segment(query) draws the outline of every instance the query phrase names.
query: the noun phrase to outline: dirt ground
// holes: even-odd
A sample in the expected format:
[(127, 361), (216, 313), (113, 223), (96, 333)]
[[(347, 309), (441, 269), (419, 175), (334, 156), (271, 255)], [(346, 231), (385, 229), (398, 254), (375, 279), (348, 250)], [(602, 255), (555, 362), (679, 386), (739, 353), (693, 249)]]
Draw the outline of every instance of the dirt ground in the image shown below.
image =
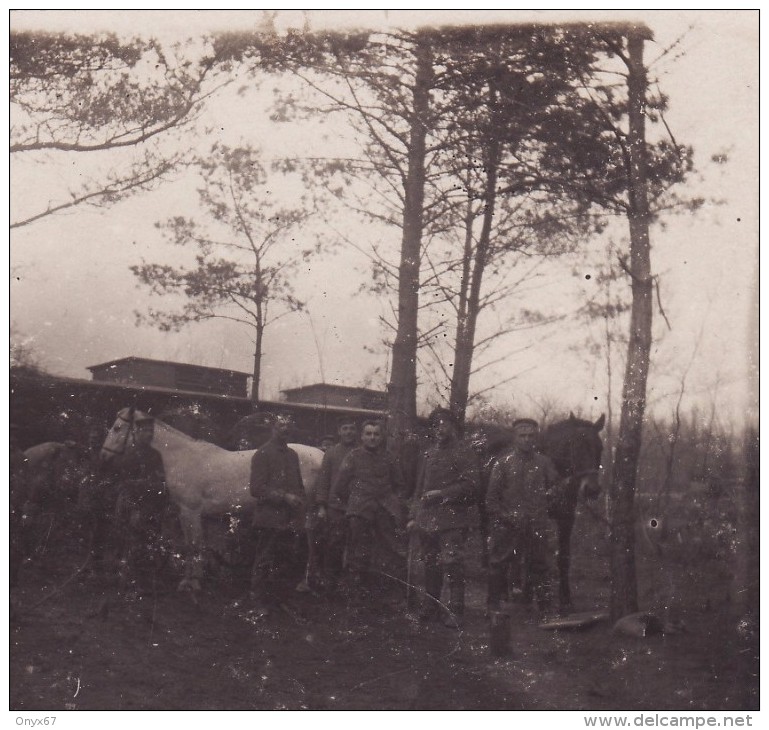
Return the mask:
[[(461, 633), (436, 625), (423, 625), (405, 610), (404, 598), (382, 577), (383, 592), (366, 600), (291, 593), (281, 611), (257, 620), (238, 602), (239, 586), (210, 580), (197, 602), (175, 591), (175, 581), (165, 580), (155, 595), (129, 601), (107, 592), (109, 610), (98, 612), (105, 590), (99, 583), (72, 577), (83, 560), (82, 549), (59, 547), (25, 569), (20, 587), (13, 590), (10, 635), (10, 710), (536, 710), (745, 710), (758, 708), (758, 680), (751, 648), (733, 608), (728, 583), (728, 561), (721, 555), (700, 566), (682, 565), (676, 574), (650, 559), (640, 561), (639, 580), (643, 608), (657, 608), (683, 628), (679, 633), (639, 638), (615, 634), (607, 622), (579, 631), (546, 631), (538, 627), (526, 606), (512, 605), (512, 654), (498, 659), (489, 652), (489, 624), (484, 614), (485, 590), (481, 568), (472, 565), (465, 628)], [(572, 575), (578, 610), (601, 609), (608, 604), (608, 562), (605, 541), (583, 529), (575, 539)]]

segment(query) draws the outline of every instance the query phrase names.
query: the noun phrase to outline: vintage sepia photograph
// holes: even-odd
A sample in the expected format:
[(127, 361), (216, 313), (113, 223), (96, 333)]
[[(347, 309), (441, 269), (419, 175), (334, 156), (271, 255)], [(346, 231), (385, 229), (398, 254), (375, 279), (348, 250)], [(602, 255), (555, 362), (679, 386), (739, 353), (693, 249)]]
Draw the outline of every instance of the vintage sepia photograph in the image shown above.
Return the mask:
[(688, 714), (749, 727), (759, 707), (759, 11), (506, 10), (189, 10), (10, 10), (9, 33), (9, 708), (18, 719), (52, 717), (65, 711), (511, 711), (516, 723), (554, 711), (580, 714), (574, 727)]

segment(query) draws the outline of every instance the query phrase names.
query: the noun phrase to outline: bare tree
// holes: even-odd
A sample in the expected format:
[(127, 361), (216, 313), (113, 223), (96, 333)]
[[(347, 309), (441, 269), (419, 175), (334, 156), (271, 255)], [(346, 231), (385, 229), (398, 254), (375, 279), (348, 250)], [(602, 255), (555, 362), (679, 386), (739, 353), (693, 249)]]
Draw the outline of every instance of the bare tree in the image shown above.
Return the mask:
[[(595, 26), (593, 33), (605, 45), (609, 67), (595, 71), (584, 83), (584, 113), (599, 119), (590, 148), (581, 146), (582, 132), (572, 126), (574, 134), (564, 128), (564, 136), (574, 144), (572, 163), (582, 168), (582, 176), (564, 180), (562, 184), (580, 186), (605, 212), (623, 215), (628, 220), (629, 250), (619, 258), (621, 265), (630, 280), (631, 292), (629, 335), (622, 394), (622, 405), (610, 488), (611, 612), (615, 618), (638, 609), (634, 530), (635, 517), (634, 502), (636, 477), (641, 447), (652, 339), (652, 320), (655, 288), (659, 285), (651, 269), (650, 226), (658, 215), (669, 210), (696, 210), (702, 203), (702, 199), (687, 199), (677, 195), (674, 188), (692, 171), (692, 149), (676, 141), (664, 119), (668, 100), (661, 94), (653, 97), (649, 94), (647, 70), (643, 60), (644, 42), (652, 36), (644, 26)], [(646, 139), (646, 120), (661, 124), (668, 136), (653, 142)], [(567, 125), (575, 115), (571, 114), (563, 119)], [(624, 80), (624, 86), (616, 81), (618, 76)]]
[(304, 308), (304, 303), (295, 296), (292, 281), (298, 265), (319, 250), (320, 242), (308, 247), (300, 243), (292, 236), (298, 225), (309, 217), (311, 209), (306, 200), (288, 208), (274, 200), (267, 174), (260, 161), (258, 151), (250, 146), (233, 148), (216, 144), (209, 155), (195, 161), (204, 182), (198, 192), (201, 211), (207, 216), (203, 221), (177, 216), (158, 224), (172, 244), (195, 250), (195, 265), (190, 268), (148, 263), (130, 267), (139, 280), (156, 295), (179, 294), (187, 299), (181, 311), (149, 310), (148, 314), (137, 314), (138, 322), (146, 322), (166, 331), (175, 330), (189, 323), (215, 319), (229, 320), (246, 326), (252, 331), (254, 348), (252, 399), (258, 401), (265, 328), (281, 317)]
[[(564, 69), (582, 68), (590, 53), (575, 43), (562, 42), (571, 32), (531, 26), (503, 26), (483, 28), (425, 28), (372, 33), (310, 33), (305, 29), (289, 32), (284, 38), (275, 33), (221, 36), (218, 44), (238, 59), (258, 59), (260, 68), (270, 67), (280, 74), (289, 71), (318, 95), (315, 101), (300, 103), (293, 90), (284, 97), (279, 113), (287, 116), (314, 106), (315, 111), (345, 113), (357, 133), (362, 154), (358, 159), (311, 160), (312, 175), (325, 174), (345, 204), (381, 223), (400, 227), (400, 252), (390, 260), (377, 249), (371, 252), (377, 281), (397, 293), (393, 314), (392, 364), (389, 387), (390, 430), (396, 441), (413, 429), (416, 412), (417, 352), (430, 333), (418, 324), (423, 307), (425, 278), (432, 276), (424, 257), (437, 236), (449, 229), (448, 213), (463, 200), (454, 173), (458, 156), (477, 166), (485, 163), (466, 154), (470, 142), (477, 153), (490, 140), (500, 151), (486, 168), (496, 177), (504, 146), (500, 139), (509, 128), (500, 124), (500, 109), (516, 119), (518, 140), (524, 138), (533, 116), (524, 112), (532, 101), (540, 112), (549, 106), (536, 79), (519, 84), (525, 73), (513, 73), (500, 59), (510, 51), (526, 59), (528, 71), (538, 61), (547, 66), (550, 102), (563, 86)], [(481, 179), (473, 182), (473, 217), (486, 222), (477, 245), (481, 271), (485, 268), (497, 182)], [(465, 356), (467, 338), (473, 338), (475, 312), (472, 305), (468, 319), (460, 324), (462, 361), (456, 387), (466, 389), (472, 356)], [(489, 94), (491, 113), (477, 113), (478, 90)], [(468, 301), (481, 298), (472, 279), (466, 279)], [(364, 200), (356, 191), (367, 190)], [(480, 287), (481, 273), (473, 279)], [(505, 178), (505, 189), (514, 184)]]
[[(279, 117), (307, 111), (345, 114), (357, 132), (362, 156), (358, 159), (324, 159), (312, 161), (311, 172), (317, 185), (319, 173), (353, 175), (369, 181), (374, 204), (369, 200), (359, 208), (381, 222), (398, 226), (401, 233), (400, 257), (396, 265), (398, 281), (397, 329), (394, 340), (389, 389), (390, 430), (396, 444), (414, 428), (416, 415), (416, 361), (420, 263), (423, 231), (426, 221), (425, 189), (429, 180), (430, 158), (436, 154), (427, 139), (438, 118), (430, 95), (435, 83), (430, 31), (379, 33), (312, 33), (306, 28), (294, 30), (282, 37), (267, 27), (255, 34), (227, 34), (217, 37), (219, 54), (281, 74), (291, 74), (316, 95), (314, 103), (303, 107), (291, 92), (280, 102)], [(344, 186), (352, 201), (356, 195), (348, 186)]]

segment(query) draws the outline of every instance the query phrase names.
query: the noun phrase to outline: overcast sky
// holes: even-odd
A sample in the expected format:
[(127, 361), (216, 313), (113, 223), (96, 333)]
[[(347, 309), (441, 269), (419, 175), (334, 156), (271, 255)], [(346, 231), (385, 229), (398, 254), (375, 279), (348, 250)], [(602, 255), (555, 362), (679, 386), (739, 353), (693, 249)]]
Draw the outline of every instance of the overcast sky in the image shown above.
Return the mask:
[[(655, 354), (659, 364), (650, 381), (650, 401), (661, 403), (689, 367), (692, 398), (707, 404), (716, 379), (721, 410), (742, 413), (747, 401), (748, 367), (756, 333), (750, 330), (750, 309), (756, 306), (758, 235), (758, 17), (756, 11), (637, 13), (652, 29), (656, 40), (645, 49), (648, 62), (684, 33), (679, 54), (669, 54), (652, 69), (671, 102), (667, 120), (677, 141), (693, 145), (698, 171), (685, 192), (723, 202), (707, 205), (698, 214), (674, 216), (652, 231), (654, 269), (661, 275), (662, 304), (672, 329), (663, 335)], [(62, 375), (87, 378), (89, 365), (132, 355), (250, 371), (252, 351), (246, 334), (225, 323), (198, 324), (173, 335), (134, 325), (134, 310), (146, 308), (149, 299), (127, 268), (143, 258), (151, 262), (172, 256), (153, 223), (195, 209), (194, 181), (182, 178), (105, 210), (82, 208), (15, 230), (11, 240), (11, 319), (17, 332), (28, 338), (49, 370)], [(297, 292), (307, 300), (328, 381), (382, 386), (386, 357), (375, 349), (382, 335), (378, 317), (388, 309), (383, 299), (356, 293), (367, 272), (367, 261), (354, 250), (341, 248), (297, 277)], [(594, 417), (606, 409), (602, 366), (573, 351), (574, 324), (551, 337), (523, 332), (535, 346), (479, 377), (473, 389), (485, 388), (517, 371), (520, 377), (492, 393), (496, 403), (531, 412), (543, 398), (556, 398), (565, 407)], [(86, 32), (95, 29), (158, 35), (163, 39), (213, 30), (253, 26), (258, 16), (241, 12), (31, 12), (13, 13), (12, 27)], [(227, 142), (250, 141), (262, 146), (268, 158), (308, 144), (332, 146), (338, 141), (314, 136), (328, 133), (313, 128), (279, 127), (269, 121), (258, 91), (239, 103), (227, 97), (215, 103), (206, 118)], [(318, 350), (308, 316), (293, 314), (267, 331), (262, 394), (274, 398), (280, 388), (320, 381)], [(93, 173), (84, 161), (14, 163), (11, 182), (12, 214), (38, 209), (80, 175)], [(479, 14), (380, 12), (350, 14), (313, 10), (312, 27), (393, 23), (479, 21)], [(574, 309), (586, 292), (584, 279), (571, 275), (571, 261), (545, 277), (535, 295), (539, 302)], [(493, 11), (492, 20), (557, 20), (561, 15)], [(363, 243), (382, 232), (356, 224), (350, 232)], [(499, 355), (525, 344), (519, 337), (499, 343)], [(711, 157), (726, 152), (729, 164), (712, 165)], [(278, 22), (294, 22), (295, 14), (285, 10)], [(578, 19), (607, 19), (607, 15), (592, 13)]]

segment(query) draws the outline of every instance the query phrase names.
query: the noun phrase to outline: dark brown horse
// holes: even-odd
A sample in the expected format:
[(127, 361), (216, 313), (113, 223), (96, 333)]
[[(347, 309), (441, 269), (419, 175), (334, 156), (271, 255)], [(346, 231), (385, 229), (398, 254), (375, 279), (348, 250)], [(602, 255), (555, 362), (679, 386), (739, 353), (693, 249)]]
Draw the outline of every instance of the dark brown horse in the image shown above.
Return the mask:
[(562, 609), (569, 609), (572, 603), (569, 576), (571, 549), (571, 537), (578, 499), (595, 500), (601, 492), (600, 479), (601, 460), (603, 445), (600, 435), (605, 423), (605, 416), (601, 416), (595, 423), (574, 417), (572, 413), (568, 419), (555, 423), (545, 429), (541, 436), (540, 450), (553, 461), (565, 487), (561, 492), (561, 498), (551, 511), (551, 516), (556, 523), (558, 536), (559, 601)]

